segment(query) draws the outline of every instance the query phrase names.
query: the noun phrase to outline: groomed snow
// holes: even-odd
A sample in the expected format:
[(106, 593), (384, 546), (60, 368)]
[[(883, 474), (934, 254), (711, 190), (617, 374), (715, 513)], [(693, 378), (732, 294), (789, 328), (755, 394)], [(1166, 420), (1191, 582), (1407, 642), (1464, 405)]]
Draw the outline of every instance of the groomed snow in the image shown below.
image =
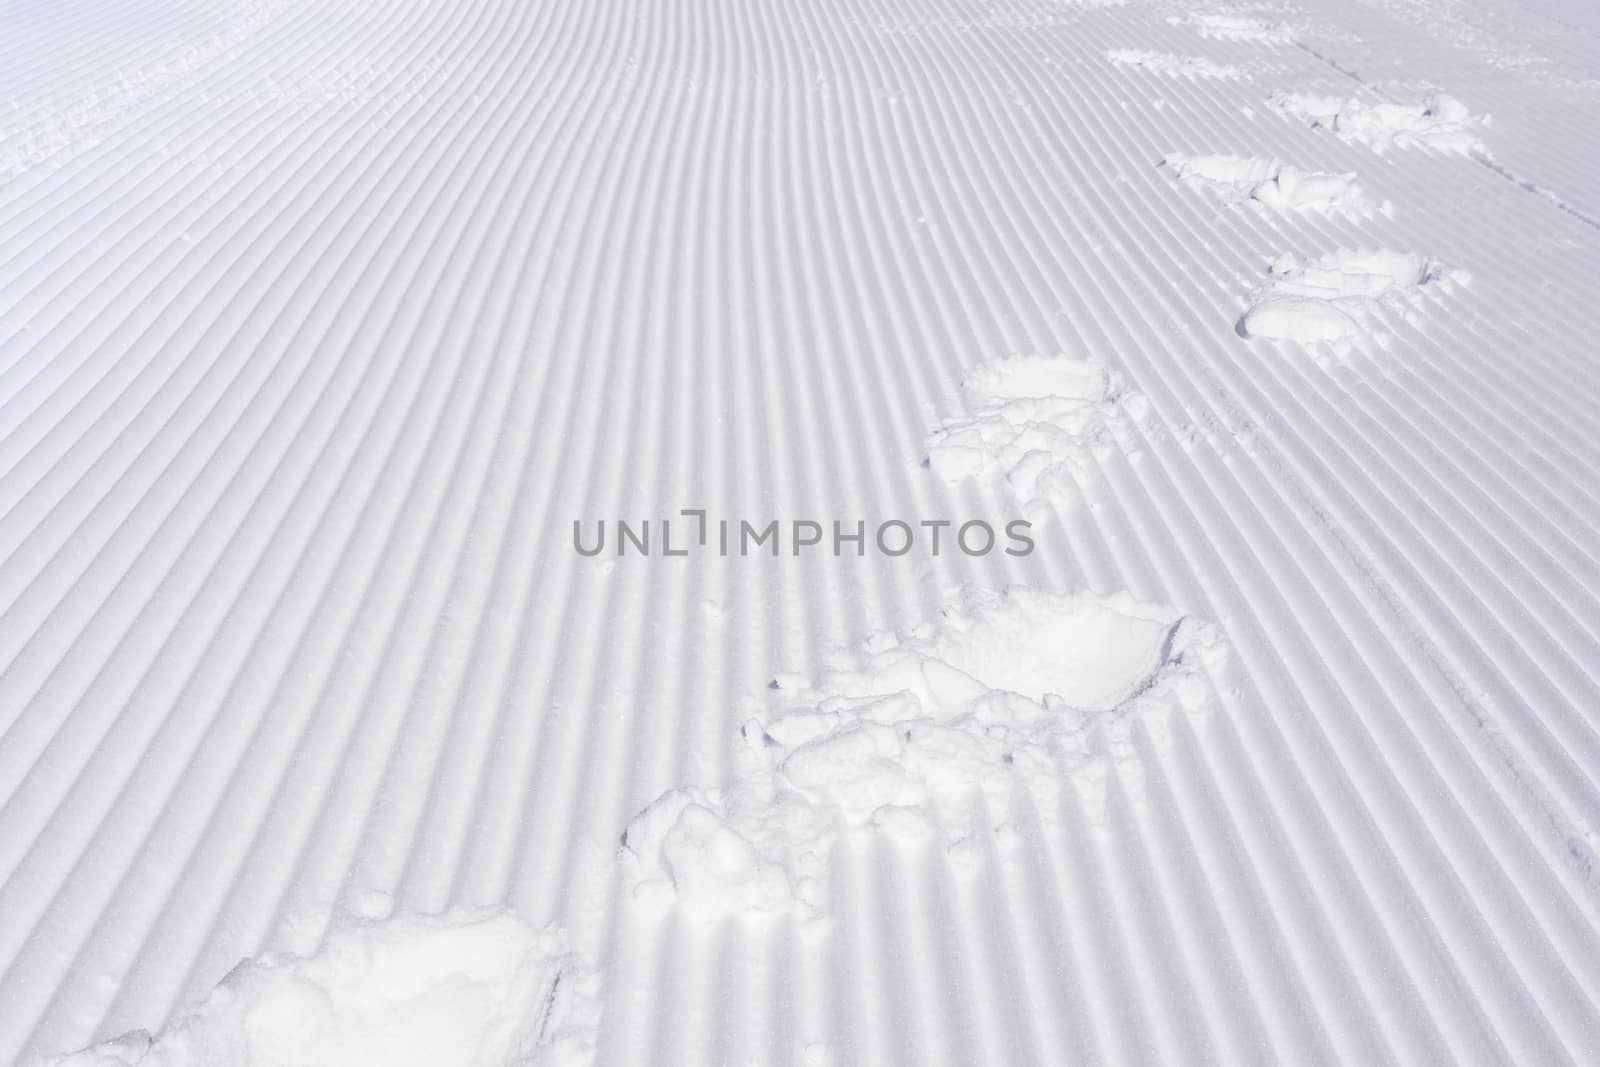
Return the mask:
[(953, 482), (978, 477), (1004, 479), (1022, 502), (1033, 504), (1054, 495), (1072, 495), (1079, 478), (1088, 476), (1094, 447), (1111, 433), (1111, 421), (1126, 417), (1110, 375), (1102, 362), (1065, 356), (1016, 356), (986, 362), (971, 370), (962, 383), (964, 414), (946, 420), (927, 440), (928, 465), (940, 477)]
[[(201, 3), (59, 0), (0, 9), (0, 1064), (61, 1067), (1053, 1067), (1070, 1064), (1589, 1064), (1600, 1047), (1600, 325), (1600, 7), (1580, 0), (221, 0)], [(778, 530), (750, 553), (719, 539)]]

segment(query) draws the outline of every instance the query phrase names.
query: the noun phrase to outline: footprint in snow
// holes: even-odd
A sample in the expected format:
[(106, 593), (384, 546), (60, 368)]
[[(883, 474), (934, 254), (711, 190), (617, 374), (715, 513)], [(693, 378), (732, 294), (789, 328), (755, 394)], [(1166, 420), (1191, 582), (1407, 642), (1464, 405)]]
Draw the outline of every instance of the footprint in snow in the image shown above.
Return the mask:
[(1391, 216), (1394, 208), (1388, 201), (1376, 207), (1364, 194), (1353, 173), (1338, 174), (1304, 170), (1284, 165), (1274, 159), (1253, 158), (1224, 155), (1192, 156), (1170, 152), (1162, 162), (1180, 182), (1222, 197), (1230, 202), (1254, 204), (1281, 211), (1334, 213), (1366, 217), (1379, 212)]
[(1371, 331), (1372, 320), (1386, 307), (1404, 307), (1415, 303), (1422, 289), (1439, 284), (1462, 284), (1469, 279), (1463, 272), (1446, 270), (1436, 261), (1424, 256), (1382, 250), (1339, 251), (1306, 263), (1285, 254), (1269, 266), (1270, 281), (1257, 291), (1236, 329), (1241, 336), (1313, 345), (1348, 341)]
[(742, 729), (738, 771), (728, 787), (672, 789), (635, 817), (624, 836), (621, 860), (633, 902), (646, 908), (680, 906), (687, 915), (713, 922), (732, 913), (816, 919), (825, 914), (832, 851), (841, 833), (873, 835), (907, 847), (936, 842), (956, 872), (982, 868), (985, 835), (1017, 845), (1019, 785), (1046, 822), (1059, 810), (1060, 790), (1074, 784), (1089, 798), (1109, 763), (1132, 759), (1135, 723), (1158, 731), (1163, 708), (1202, 715), (1210, 705), (1211, 678), (1226, 669), (1227, 649), (1216, 627), (1122, 595), (1110, 597), (1018, 587), (1002, 594), (967, 591), (931, 622), (906, 633), (881, 635), (809, 684), (786, 684), (778, 695), (780, 714)]
[(1415, 148), (1446, 154), (1489, 155), (1476, 131), (1491, 125), (1490, 116), (1472, 113), (1462, 101), (1442, 93), (1414, 103), (1369, 103), (1353, 98), (1311, 94), (1277, 94), (1269, 102), (1272, 107), (1315, 128), (1328, 129), (1345, 141), (1363, 145), (1380, 155), (1392, 148)]
[(926, 440), (927, 465), (944, 480), (955, 483), (968, 478), (1002, 477), (1025, 504), (1071, 495), (1075, 487), (1092, 474), (1094, 449), (1108, 441), (1123, 403), (1105, 366), (1097, 361), (1045, 356), (1025, 356), (992, 360), (975, 367), (961, 385), (966, 414), (946, 420)]

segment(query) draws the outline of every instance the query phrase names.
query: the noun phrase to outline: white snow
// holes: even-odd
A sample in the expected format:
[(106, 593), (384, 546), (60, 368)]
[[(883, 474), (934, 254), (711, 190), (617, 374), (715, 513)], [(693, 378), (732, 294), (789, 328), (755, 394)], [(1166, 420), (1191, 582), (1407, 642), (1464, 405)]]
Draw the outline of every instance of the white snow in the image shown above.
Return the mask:
[(1378, 210), (1364, 194), (1353, 173), (1339, 174), (1311, 171), (1283, 165), (1279, 160), (1227, 155), (1191, 155), (1169, 152), (1163, 161), (1181, 181), (1236, 202), (1254, 202), (1275, 210), (1336, 212), (1367, 216)]
[(1256, 293), (1239, 326), (1244, 336), (1313, 344), (1346, 340), (1366, 331), (1383, 306), (1406, 306), (1421, 288), (1440, 281), (1462, 283), (1468, 280), (1463, 272), (1449, 271), (1432, 259), (1420, 255), (1382, 250), (1341, 250), (1304, 263), (1290, 253), (1279, 257), (1269, 268), (1271, 280)]
[[(1587, 1064), (1600, 1046), (1600, 599), (1600, 5), (1590, 0), (736, 0), (66, 0), (0, 4), (0, 1065), (98, 1067), (709, 1067), (1129, 1064)], [(652, 551), (583, 556), (572, 530), (653, 526)], [(725, 529), (776, 530), (771, 551), (717, 551)], [(999, 533), (987, 555), (953, 544), (971, 526)], [(903, 557), (872, 537), (915, 530)], [(1032, 520), (1025, 553), (1003, 523)]]
[(1284, 24), (1268, 20), (1258, 15), (1240, 12), (1222, 11), (1218, 12), (1196, 12), (1181, 16), (1173, 16), (1168, 20), (1175, 25), (1188, 26), (1205, 38), (1217, 41), (1278, 44), (1289, 41), (1293, 34), (1292, 29)]
[(926, 447), (929, 466), (940, 477), (953, 482), (979, 477), (1004, 479), (1023, 502), (1070, 497), (1079, 481), (1090, 476), (1094, 447), (1111, 433), (1109, 424), (1120, 416), (1120, 397), (1105, 366), (1097, 361), (1063, 356), (1010, 356), (978, 364), (963, 380), (962, 391), (965, 414), (946, 420), (929, 436)]
[(565, 945), (556, 927), (534, 930), (506, 911), (457, 909), (441, 914), (365, 918), (345, 914), (334, 921), (318, 949), (309, 955), (273, 954), (239, 963), (205, 1001), (179, 1013), (159, 1034), (130, 1033), (84, 1051), (48, 1061), (51, 1067), (444, 1067), (566, 1067), (586, 1063), (593, 1057), (599, 979)]
[(1172, 709), (1199, 711), (1208, 690), (1208, 673), (1222, 670), (1227, 655), (1214, 628), (1121, 595), (1064, 594), (1017, 586), (1000, 595), (968, 590), (935, 621), (903, 635), (878, 635), (858, 666), (836, 666), (804, 690), (784, 690), (785, 706), (776, 719), (743, 727), (742, 772), (726, 787), (683, 787), (664, 794), (630, 822), (621, 854), (635, 901), (649, 907), (675, 902), (691, 915), (712, 920), (731, 914), (794, 914), (811, 920), (825, 916), (831, 853), (840, 833), (867, 832), (910, 844), (937, 832), (958, 866), (973, 852), (973, 834), (1004, 832), (1017, 817), (1013, 790), (1021, 787), (1047, 822), (1062, 784), (1104, 758), (1113, 758), (1134, 717), (1151, 717)]
[(1472, 113), (1462, 101), (1441, 93), (1416, 103), (1368, 102), (1354, 98), (1302, 93), (1276, 95), (1269, 103), (1280, 111), (1314, 126), (1327, 128), (1346, 140), (1361, 144), (1380, 154), (1392, 148), (1415, 148), (1446, 154), (1488, 154), (1477, 132), (1489, 125), (1489, 117)]
[(1163, 76), (1198, 79), (1236, 79), (1244, 76), (1240, 68), (1198, 56), (1185, 56), (1139, 49), (1113, 49), (1106, 53), (1107, 59), (1119, 65), (1136, 68)]

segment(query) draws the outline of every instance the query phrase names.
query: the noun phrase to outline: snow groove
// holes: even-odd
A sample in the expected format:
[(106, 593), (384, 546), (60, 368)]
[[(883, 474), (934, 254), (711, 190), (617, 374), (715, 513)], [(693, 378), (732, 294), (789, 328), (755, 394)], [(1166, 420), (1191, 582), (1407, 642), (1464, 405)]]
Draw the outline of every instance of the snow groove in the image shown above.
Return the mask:
[[(167, 6), (95, 1), (12, 11), (0, 49), (0, 687), (0, 1062), (24, 1062), (187, 1018), (215, 986), (258, 991), (424, 938), (473, 938), (471, 914), (529, 950), (490, 975), (466, 1009), (554, 1002), (557, 973), (602, 990), (575, 1044), (594, 1063), (1583, 1063), (1600, 1043), (1600, 473), (1594, 246), (1572, 180), (1584, 146), (1531, 138), (1593, 120), (1583, 100), (1498, 98), (1438, 52), (1367, 57), (1420, 83), (1353, 87), (1323, 59), (1318, 27), (1383, 16), (1322, 0), (1291, 7), (880, 0), (527, 4), (481, 0)], [(571, 521), (677, 515), (683, 507), (754, 520), (1033, 519), (1034, 553), (586, 559), (571, 550)], [(164, 1045), (133, 1037), (96, 1054), (156, 1063)], [(396, 919), (347, 919), (375, 899)], [(506, 1049), (543, 1040), (508, 1023)]]

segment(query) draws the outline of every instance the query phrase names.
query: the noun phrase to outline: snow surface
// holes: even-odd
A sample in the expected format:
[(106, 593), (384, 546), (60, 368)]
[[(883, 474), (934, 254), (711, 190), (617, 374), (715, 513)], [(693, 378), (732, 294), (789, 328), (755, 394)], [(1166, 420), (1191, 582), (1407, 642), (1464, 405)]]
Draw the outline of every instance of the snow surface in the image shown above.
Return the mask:
[(240, 963), (202, 1003), (178, 1015), (157, 1035), (133, 1032), (79, 1053), (47, 1061), (54, 1067), (351, 1067), (361, 1063), (392, 1067), (550, 1067), (590, 1062), (594, 1047), (596, 976), (563, 947), (559, 930), (534, 931), (507, 912), (456, 910), (441, 915), (340, 917), (327, 932), (319, 948), (309, 955), (274, 954)]
[(1440, 94), (1415, 103), (1370, 102), (1354, 98), (1311, 94), (1285, 94), (1272, 98), (1273, 107), (1313, 125), (1331, 130), (1340, 137), (1366, 146), (1379, 153), (1395, 148), (1418, 148), (1441, 153), (1484, 154), (1487, 150), (1475, 131), (1489, 124), (1488, 117), (1470, 112), (1465, 104), (1450, 95)]
[(1077, 478), (1089, 476), (1095, 442), (1111, 434), (1107, 423), (1121, 416), (1121, 408), (1106, 367), (1097, 361), (1067, 357), (1031, 356), (990, 360), (973, 369), (962, 382), (965, 415), (946, 420), (928, 439), (927, 453), (930, 469), (947, 480), (1003, 477), (1022, 501), (1032, 504), (1055, 494), (1072, 494)]
[(1286, 43), (1292, 39), (1292, 30), (1287, 26), (1256, 14), (1225, 11), (1203, 11), (1169, 18), (1173, 24), (1191, 28), (1204, 37), (1215, 41), (1264, 43)]
[(1341, 250), (1304, 263), (1289, 253), (1276, 259), (1269, 267), (1270, 281), (1256, 294), (1239, 327), (1243, 336), (1295, 341), (1305, 344), (1340, 341), (1371, 331), (1371, 324), (1385, 306), (1402, 306), (1413, 301), (1423, 287), (1438, 284), (1463, 284), (1470, 280), (1464, 272), (1448, 271), (1434, 260), (1412, 253), (1399, 253), (1386, 250)]
[[(1588, 1064), (1600, 1047), (1600, 300), (1600, 7), (1582, 0), (363, 0), (67, 1), (0, 10), (0, 1065), (578, 1065)], [(914, 551), (715, 552), (715, 521), (915, 528)], [(692, 529), (696, 515), (714, 532), (679, 554), (574, 550), (574, 520)], [(950, 535), (973, 521), (1027, 523), (1033, 551), (968, 553)]]
[(836, 669), (795, 694), (782, 714), (765, 724), (751, 720), (743, 729), (744, 767), (727, 787), (674, 789), (657, 799), (630, 824), (623, 838), (623, 861), (634, 899), (655, 907), (674, 901), (704, 919), (735, 913), (796, 913), (811, 920), (825, 912), (831, 852), (840, 833), (866, 828), (903, 843), (941, 830), (952, 858), (975, 851), (974, 834), (1016, 835), (1015, 788), (1027, 791), (1039, 818), (1056, 819), (1058, 792), (1074, 775), (1128, 746), (1129, 717), (1200, 705), (1208, 698), (1208, 672), (1225, 669), (1221, 639), (1205, 625), (1129, 599), (1057, 594), (1019, 587), (999, 596), (969, 591), (933, 622), (904, 635), (876, 635), (861, 667)]
[(1165, 76), (1204, 79), (1229, 79), (1243, 77), (1239, 68), (1197, 56), (1186, 56), (1135, 49), (1111, 49), (1106, 54), (1108, 59), (1118, 64), (1137, 68)]
[[(1191, 156), (1170, 152), (1163, 161), (1181, 181), (1236, 202), (1252, 202), (1275, 210), (1342, 212), (1358, 215), (1370, 215), (1376, 210), (1360, 188), (1354, 173), (1335, 174), (1303, 170), (1283, 165), (1277, 160), (1221, 155)], [(1385, 204), (1386, 214), (1392, 211), (1392, 205)]]

